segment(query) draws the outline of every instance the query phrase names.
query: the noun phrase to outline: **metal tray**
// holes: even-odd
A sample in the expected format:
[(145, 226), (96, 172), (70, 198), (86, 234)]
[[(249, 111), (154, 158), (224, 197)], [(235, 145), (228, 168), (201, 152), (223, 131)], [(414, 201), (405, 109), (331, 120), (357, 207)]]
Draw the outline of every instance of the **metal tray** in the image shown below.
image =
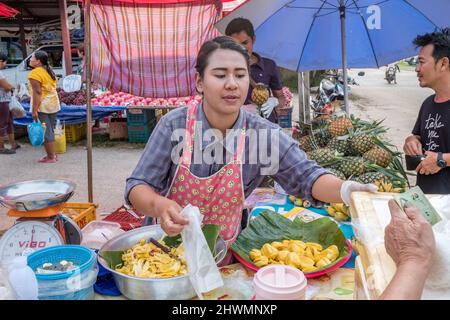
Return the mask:
[(67, 202), (73, 194), (77, 184), (67, 180), (32, 180), (1, 186), (0, 187), (0, 204), (12, 209), (19, 211), (30, 211), (42, 209), (61, 204)]

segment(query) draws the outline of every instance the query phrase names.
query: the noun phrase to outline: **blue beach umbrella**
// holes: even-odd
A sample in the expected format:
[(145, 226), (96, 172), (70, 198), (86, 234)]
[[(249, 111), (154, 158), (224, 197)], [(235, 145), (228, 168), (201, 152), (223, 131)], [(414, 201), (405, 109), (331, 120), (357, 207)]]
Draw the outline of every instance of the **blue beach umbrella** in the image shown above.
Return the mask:
[[(417, 35), (438, 30), (450, 25), (450, 0), (302, 0), (250, 0), (217, 23), (216, 27), (223, 33), (231, 20), (238, 17), (248, 18), (254, 25), (257, 39), (254, 50), (264, 56), (275, 60), (279, 66), (299, 72), (303, 71), (342, 68), (344, 72), (344, 79), (347, 79), (347, 68), (361, 68), (380, 67), (407, 57), (416, 56), (417, 50), (411, 42)], [(347, 86), (344, 86), (345, 108), (348, 113), (348, 97)]]

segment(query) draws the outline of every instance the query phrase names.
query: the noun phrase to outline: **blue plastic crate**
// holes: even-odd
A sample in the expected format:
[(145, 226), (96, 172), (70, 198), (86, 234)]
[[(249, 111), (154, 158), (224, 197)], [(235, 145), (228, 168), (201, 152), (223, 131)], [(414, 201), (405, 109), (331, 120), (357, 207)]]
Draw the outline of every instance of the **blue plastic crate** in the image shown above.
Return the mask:
[(128, 141), (134, 143), (146, 143), (148, 140), (154, 129), (156, 125), (156, 119), (154, 120), (149, 122), (145, 124), (141, 125), (132, 124), (128, 123)]
[(127, 108), (127, 120), (128, 124), (135, 125), (143, 125), (148, 123), (148, 122), (156, 120), (156, 113), (155, 109), (132, 108), (131, 108)]
[(278, 123), (280, 127), (285, 128), (292, 128), (292, 108), (288, 108), (290, 109), (282, 109), (278, 111), (277, 110), (278, 119)]

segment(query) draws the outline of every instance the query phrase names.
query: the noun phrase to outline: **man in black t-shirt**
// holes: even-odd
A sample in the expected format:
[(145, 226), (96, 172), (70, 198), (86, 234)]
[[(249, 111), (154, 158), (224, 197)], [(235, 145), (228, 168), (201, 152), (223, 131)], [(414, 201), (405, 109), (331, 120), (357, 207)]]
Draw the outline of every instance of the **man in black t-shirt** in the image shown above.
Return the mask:
[(417, 185), (427, 194), (450, 194), (450, 29), (448, 28), (440, 32), (431, 33), (419, 36), (414, 40), (414, 44), (421, 48), (416, 70), (419, 81), (421, 87), (427, 87), (434, 90), (435, 94), (426, 99), (422, 105), (415, 125), (411, 135), (405, 139), (404, 150), (406, 155), (427, 155), (416, 168), (417, 174)]

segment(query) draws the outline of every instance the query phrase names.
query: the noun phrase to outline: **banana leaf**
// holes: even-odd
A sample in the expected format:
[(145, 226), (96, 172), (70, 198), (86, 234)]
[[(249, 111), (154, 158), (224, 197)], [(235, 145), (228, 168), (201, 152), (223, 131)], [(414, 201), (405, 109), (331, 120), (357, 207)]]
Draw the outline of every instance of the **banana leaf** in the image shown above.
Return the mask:
[[(215, 254), (215, 248), (216, 244), (220, 231), (220, 227), (219, 225), (211, 224), (203, 224), (202, 229), (203, 233), (208, 244), (208, 246), (211, 251), (214, 256)], [(167, 236), (163, 238), (163, 241), (167, 246), (172, 247), (178, 247), (182, 242), (181, 236), (179, 233), (179, 235), (171, 237)]]
[(99, 253), (99, 256), (105, 260), (109, 265), (110, 268), (113, 269), (118, 266), (123, 264), (122, 257), (124, 251), (104, 251)]
[(297, 218), (293, 221), (286, 218), (281, 215), (269, 210), (265, 210), (259, 216), (252, 220), (249, 226), (242, 231), (231, 247), (240, 257), (249, 263), (253, 264), (249, 256), (249, 252), (253, 249), (259, 249), (266, 243), (271, 243), (272, 241), (293, 240), (300, 240), (306, 242), (315, 242), (320, 244), (325, 248), (333, 244), (337, 246), (339, 250), (339, 256), (333, 263), (317, 270), (315, 272), (329, 268), (339, 262), (349, 254), (349, 248), (344, 235), (342, 231), (336, 223), (329, 218), (325, 217), (306, 223)]

